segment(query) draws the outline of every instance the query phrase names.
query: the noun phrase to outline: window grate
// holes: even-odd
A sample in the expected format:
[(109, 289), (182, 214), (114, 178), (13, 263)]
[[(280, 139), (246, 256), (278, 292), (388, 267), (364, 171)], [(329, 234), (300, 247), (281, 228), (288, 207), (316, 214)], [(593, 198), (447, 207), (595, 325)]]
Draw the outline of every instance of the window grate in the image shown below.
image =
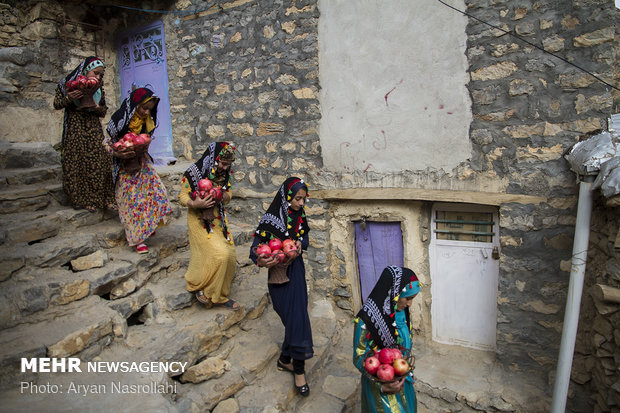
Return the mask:
[(495, 235), (494, 228), (493, 214), (489, 212), (440, 211), (436, 211), (435, 224), (434, 232), (438, 240), (452, 240), (468, 242), (481, 242), (488, 243), (492, 242)]

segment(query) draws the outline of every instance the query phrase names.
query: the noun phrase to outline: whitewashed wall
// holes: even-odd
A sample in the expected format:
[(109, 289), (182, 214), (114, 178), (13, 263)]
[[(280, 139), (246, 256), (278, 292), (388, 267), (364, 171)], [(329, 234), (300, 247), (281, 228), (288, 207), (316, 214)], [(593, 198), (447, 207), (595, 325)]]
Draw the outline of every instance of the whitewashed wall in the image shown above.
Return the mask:
[[(320, 17), (319, 26), (319, 51), (322, 117), (320, 135), (325, 169), (336, 172), (372, 171), (378, 172), (419, 171), (427, 168), (442, 169), (447, 172), (469, 158), (471, 152), (468, 135), (471, 116), (469, 95), (465, 87), (470, 78), (467, 72), (465, 17), (436, 1), (420, 0), (319, 0)], [(465, 9), (463, 2), (459, 0), (450, 2), (461, 10)]]

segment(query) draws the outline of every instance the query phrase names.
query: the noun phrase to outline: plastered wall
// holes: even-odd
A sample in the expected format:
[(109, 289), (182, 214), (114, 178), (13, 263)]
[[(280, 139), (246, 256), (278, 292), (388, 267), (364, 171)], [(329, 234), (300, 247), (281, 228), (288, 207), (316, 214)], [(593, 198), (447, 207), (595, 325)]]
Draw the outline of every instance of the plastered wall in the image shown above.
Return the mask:
[[(361, 171), (365, 172), (438, 169), (449, 171), (468, 159), (471, 151), (468, 134), (471, 116), (469, 95), (465, 87), (468, 81), (467, 60), (465, 55), (467, 18), (436, 2), (416, 0), (373, 1), (320, 0), (318, 4), (321, 15), (319, 22), (319, 54), (322, 118), (319, 130), (325, 169), (341, 172)], [(456, 6), (465, 7), (458, 0)]]

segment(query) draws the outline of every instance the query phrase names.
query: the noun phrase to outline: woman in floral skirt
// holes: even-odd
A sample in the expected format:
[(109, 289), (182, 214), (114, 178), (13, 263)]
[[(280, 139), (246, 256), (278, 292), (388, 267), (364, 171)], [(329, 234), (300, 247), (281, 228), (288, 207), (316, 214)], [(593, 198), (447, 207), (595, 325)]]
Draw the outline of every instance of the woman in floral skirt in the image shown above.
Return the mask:
[(160, 99), (148, 88), (137, 88), (122, 103), (120, 107), (113, 115), (107, 127), (108, 137), (105, 141), (105, 145), (114, 157), (113, 176), (115, 184), (116, 201), (118, 205), (120, 220), (124, 227), (127, 240), (130, 246), (135, 246), (137, 253), (148, 253), (148, 248), (144, 242), (148, 238), (155, 233), (158, 226), (166, 223), (171, 210), (165, 187), (154, 168), (152, 159), (146, 150), (138, 152), (131, 149), (122, 151), (114, 149), (113, 145), (130, 132), (137, 134), (146, 134), (151, 136), (157, 125), (157, 107)]

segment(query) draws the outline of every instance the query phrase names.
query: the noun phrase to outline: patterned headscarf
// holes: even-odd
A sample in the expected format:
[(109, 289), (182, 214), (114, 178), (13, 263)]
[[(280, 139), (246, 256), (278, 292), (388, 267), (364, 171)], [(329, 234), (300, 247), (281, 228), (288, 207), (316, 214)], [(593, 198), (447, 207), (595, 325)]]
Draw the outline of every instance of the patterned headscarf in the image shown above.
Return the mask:
[[(130, 121), (139, 105), (147, 100), (155, 99), (155, 103), (154, 107), (151, 111), (151, 116), (155, 125), (157, 125), (157, 110), (159, 98), (155, 96), (153, 91), (147, 88), (138, 88), (131, 92), (129, 96), (123, 100), (119, 108), (111, 117), (106, 129), (113, 143), (118, 141), (128, 132)], [(113, 167), (113, 178), (115, 183), (119, 175), (122, 162), (121, 158), (113, 157), (114, 164)]]
[[(189, 167), (184, 174), (183, 182), (190, 187), (192, 191), (198, 190), (198, 184), (201, 179), (205, 179), (214, 180), (216, 177), (218, 161), (223, 160), (230, 162), (234, 161), (234, 153), (235, 147), (227, 142), (212, 142), (207, 148), (200, 159)], [(227, 227), (226, 216), (226, 211), (223, 203), (219, 202), (219, 212), (221, 219), (223, 233), (226, 239), (230, 242), (230, 234)], [(223, 191), (228, 192), (231, 186), (230, 181), (230, 177), (231, 169), (227, 169), (223, 178), (218, 180), (217, 185), (221, 186)]]
[[(357, 316), (363, 320), (369, 332), (371, 340), (380, 348), (391, 347), (395, 347), (399, 341), (397, 335), (394, 314), (396, 310), (396, 305), (400, 297), (409, 297), (416, 294), (420, 289), (418, 278), (412, 270), (404, 267), (392, 266), (388, 266), (383, 271), (373, 289), (363, 304)], [(407, 326), (410, 326), (410, 318), (409, 311), (405, 311)]]
[(281, 185), (272, 202), (260, 221), (255, 234), (265, 239), (270, 239), (275, 237), (281, 240), (288, 238), (301, 241), (310, 230), (308, 225), (304, 207), (300, 208), (300, 211), (295, 211), (290, 208), (290, 202), (300, 189), (304, 189), (308, 195), (308, 186), (302, 179), (295, 177), (290, 177)]
[(139, 105), (145, 101), (155, 99), (155, 103), (154, 107), (150, 112), (154, 122), (157, 126), (157, 110), (159, 99), (154, 93), (153, 91), (147, 88), (138, 88), (131, 92), (129, 97), (125, 98), (121, 104), (119, 109), (112, 115), (106, 129), (113, 142), (116, 142), (122, 138), (128, 131), (130, 121)]

